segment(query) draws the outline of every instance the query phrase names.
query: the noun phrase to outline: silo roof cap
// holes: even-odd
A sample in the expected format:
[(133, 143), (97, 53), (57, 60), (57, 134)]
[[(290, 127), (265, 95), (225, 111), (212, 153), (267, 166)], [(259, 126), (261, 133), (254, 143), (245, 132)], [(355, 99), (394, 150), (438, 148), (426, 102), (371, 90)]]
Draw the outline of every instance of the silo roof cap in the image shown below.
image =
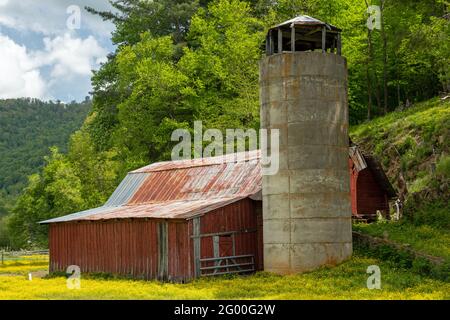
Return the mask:
[(281, 23), (273, 27), (272, 29), (282, 28), (283, 27), (287, 27), (291, 28), (293, 26), (323, 26), (327, 27), (327, 29), (341, 32), (342, 30), (332, 25), (314, 18), (306, 15), (299, 15), (299, 16)]

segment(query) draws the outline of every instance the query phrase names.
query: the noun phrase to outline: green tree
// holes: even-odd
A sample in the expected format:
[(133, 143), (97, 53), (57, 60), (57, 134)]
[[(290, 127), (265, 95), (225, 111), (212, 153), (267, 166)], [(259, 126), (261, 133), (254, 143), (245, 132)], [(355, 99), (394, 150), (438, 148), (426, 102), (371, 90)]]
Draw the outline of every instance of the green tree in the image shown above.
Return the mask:
[(46, 235), (45, 228), (39, 225), (38, 222), (50, 218), (75, 211), (82, 206), (83, 202), (81, 194), (81, 183), (79, 178), (75, 174), (73, 168), (64, 155), (60, 154), (56, 148), (53, 148), (51, 156), (45, 158), (47, 163), (44, 169), (42, 175), (36, 174), (30, 176), (28, 185), (21, 196), (20, 196), (9, 220), (9, 232), (13, 245), (17, 248), (28, 247), (46, 243)]
[(192, 103), (196, 119), (203, 120), (207, 126), (221, 129), (232, 128), (259, 128), (259, 109), (258, 62), (261, 57), (265, 31), (264, 24), (252, 15), (251, 7), (245, 2), (234, 0), (220, 0), (212, 2), (207, 9), (200, 9), (192, 19), (188, 40), (190, 45), (185, 51), (179, 63), (180, 70), (190, 79), (191, 86), (195, 93)]

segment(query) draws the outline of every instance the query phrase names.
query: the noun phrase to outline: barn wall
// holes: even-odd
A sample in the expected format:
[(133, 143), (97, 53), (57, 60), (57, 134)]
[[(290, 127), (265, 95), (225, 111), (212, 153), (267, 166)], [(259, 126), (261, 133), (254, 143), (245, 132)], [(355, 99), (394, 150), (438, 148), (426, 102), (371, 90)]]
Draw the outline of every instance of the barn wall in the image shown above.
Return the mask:
[(349, 161), (350, 181), (351, 201), (352, 214), (353, 216), (357, 215), (358, 211), (357, 210), (357, 195), (358, 197), (357, 190), (357, 186), (358, 172), (355, 167), (353, 161), (349, 157)]
[[(92, 273), (97, 272), (102, 272), (125, 275), (130, 275), (137, 278), (158, 279), (181, 282), (195, 277), (195, 268), (193, 232), (193, 220), (154, 220), (135, 219), (101, 222), (76, 222), (51, 224), (49, 230), (50, 272), (65, 272), (68, 266), (75, 265), (80, 266), (82, 272)], [(227, 232), (234, 232), (236, 255), (255, 254), (255, 265), (258, 270), (262, 270), (263, 266), (262, 241), (262, 217), (261, 202), (244, 199), (237, 202), (208, 213), (200, 217), (200, 235)], [(214, 257), (213, 240), (211, 235), (200, 239), (201, 258), (209, 258)], [(159, 245), (161, 241), (167, 241), (167, 247)], [(163, 259), (167, 257), (167, 263)]]
[[(235, 255), (245, 255), (250, 254), (255, 255), (255, 264), (258, 270), (262, 270), (263, 266), (262, 245), (262, 213), (259, 209), (260, 216), (258, 220), (258, 210), (254, 210), (261, 207), (261, 202), (256, 202), (247, 198), (211, 212), (201, 217), (200, 222), (200, 235), (228, 232), (234, 232), (235, 244)], [(201, 258), (210, 258), (214, 257), (214, 248), (212, 235), (205, 237), (201, 237)], [(193, 242), (191, 239), (191, 254), (192, 256), (191, 267), (193, 271), (195, 267), (193, 251)], [(191, 236), (193, 229), (191, 220), (189, 228)], [(257, 221), (261, 221), (259, 231)], [(258, 245), (258, 239), (260, 242)]]
[(68, 223), (54, 224), (50, 225), (49, 239), (50, 259), (50, 272), (60, 271), (64, 272), (69, 265), (78, 265), (82, 272), (103, 272), (133, 276), (149, 279), (157, 277), (158, 258), (157, 235), (157, 222), (149, 220), (123, 220), (119, 221)]
[(359, 172), (357, 179), (357, 195), (356, 199), (357, 203), (357, 214), (362, 215), (376, 216), (376, 210), (384, 211), (389, 213), (389, 206), (387, 198), (385, 193), (377, 182), (370, 168), (368, 168)]
[(182, 222), (168, 222), (168, 236), (169, 244), (168, 259), (169, 263), (168, 270), (168, 280), (170, 281), (183, 282), (188, 280), (193, 277), (191, 265), (191, 261), (192, 257), (190, 248), (189, 225), (187, 221)]

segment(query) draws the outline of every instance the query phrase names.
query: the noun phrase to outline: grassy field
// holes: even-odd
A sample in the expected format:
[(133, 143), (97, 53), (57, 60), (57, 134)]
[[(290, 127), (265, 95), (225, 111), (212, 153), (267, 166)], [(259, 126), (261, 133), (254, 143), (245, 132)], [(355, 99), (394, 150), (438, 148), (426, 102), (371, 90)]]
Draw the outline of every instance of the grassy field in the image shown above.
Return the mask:
[(431, 255), (444, 258), (445, 260), (450, 261), (450, 231), (442, 228), (438, 228), (428, 225), (414, 225), (409, 223), (385, 222), (386, 223), (357, 224), (353, 226), (354, 230), (366, 233), (376, 237), (383, 237), (387, 236), (389, 240), (403, 244), (409, 244), (412, 249)]
[[(355, 255), (351, 260), (344, 263), (335, 268), (325, 268), (312, 272), (300, 275), (280, 276), (264, 273), (260, 273), (252, 276), (208, 279), (203, 279), (187, 284), (165, 284), (154, 281), (138, 281), (119, 279), (103, 279), (87, 277), (81, 279), (81, 290), (68, 290), (65, 277), (60, 277), (45, 279), (34, 279), (30, 282), (26, 275), (29, 271), (44, 270), (47, 266), (46, 260), (41, 260), (40, 265), (35, 261), (25, 261), (10, 263), (0, 267), (0, 299), (450, 299), (450, 284), (414, 274), (406, 270), (399, 269), (390, 264)], [(366, 271), (369, 265), (378, 265), (381, 270), (381, 290), (368, 290), (366, 284), (369, 275)]]

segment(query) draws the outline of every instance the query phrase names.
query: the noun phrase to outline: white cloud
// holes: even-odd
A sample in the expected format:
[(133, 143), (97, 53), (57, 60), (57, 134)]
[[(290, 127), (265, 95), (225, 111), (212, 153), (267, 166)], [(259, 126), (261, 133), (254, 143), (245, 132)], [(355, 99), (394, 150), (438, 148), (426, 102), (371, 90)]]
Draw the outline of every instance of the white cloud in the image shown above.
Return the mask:
[(70, 16), (66, 11), (70, 6), (75, 5), (81, 9), (81, 28), (90, 31), (91, 33), (105, 37), (109, 37), (113, 29), (112, 23), (103, 21), (101, 17), (93, 15), (84, 10), (84, 6), (90, 6), (100, 10), (111, 10), (111, 6), (107, 0), (47, 0), (43, 1), (29, 0), (0, 0), (0, 24), (13, 29), (24, 31), (30, 31), (47, 35), (62, 35), (68, 31), (67, 25), (67, 21)]
[(98, 43), (96, 39), (91, 36), (85, 39), (75, 38), (68, 33), (63, 36), (58, 36), (52, 39), (46, 38), (43, 40), (45, 44), (45, 49), (36, 55), (37, 60), (43, 65), (52, 65), (52, 70), (51, 74), (52, 78), (68, 77), (81, 75), (82, 76), (90, 76), (92, 69), (96, 68), (99, 64), (105, 60), (107, 54), (107, 50), (101, 47)]
[[(83, 99), (90, 89), (91, 70), (98, 68), (101, 62), (106, 61), (107, 50), (103, 46), (110, 47), (109, 40), (113, 27), (111, 23), (105, 22), (99, 17), (91, 14), (84, 10), (84, 6), (90, 6), (100, 10), (111, 10), (108, 0), (0, 0), (0, 98), (26, 97), (35, 97), (43, 99), (56, 98), (66, 100), (68, 96), (75, 95), (77, 99)], [(74, 5), (78, 6), (81, 10), (81, 29), (71, 30), (68, 20), (72, 14), (68, 8)], [(3, 32), (1, 27), (6, 27)]]
[[(89, 83), (92, 70), (98, 68), (100, 63), (106, 60), (107, 50), (101, 47), (98, 43), (96, 39), (90, 36), (85, 39), (76, 38), (68, 33), (64, 35), (51, 38), (43, 38), (44, 46), (43, 50), (31, 52), (24, 47), (17, 44), (9, 38), (0, 34), (0, 87), (0, 98), (33, 97), (44, 99), (48, 99), (53, 86), (60, 86), (66, 83), (68, 88), (75, 87), (80, 83)], [(50, 74), (46, 77), (43, 76), (41, 70), (45, 67), (50, 68)]]
[(0, 98), (7, 98), (30, 97), (43, 99), (47, 98), (46, 93), (46, 85), (42, 77), (38, 68), (36, 68), (33, 58), (24, 46), (20, 46), (10, 39), (0, 34)]

